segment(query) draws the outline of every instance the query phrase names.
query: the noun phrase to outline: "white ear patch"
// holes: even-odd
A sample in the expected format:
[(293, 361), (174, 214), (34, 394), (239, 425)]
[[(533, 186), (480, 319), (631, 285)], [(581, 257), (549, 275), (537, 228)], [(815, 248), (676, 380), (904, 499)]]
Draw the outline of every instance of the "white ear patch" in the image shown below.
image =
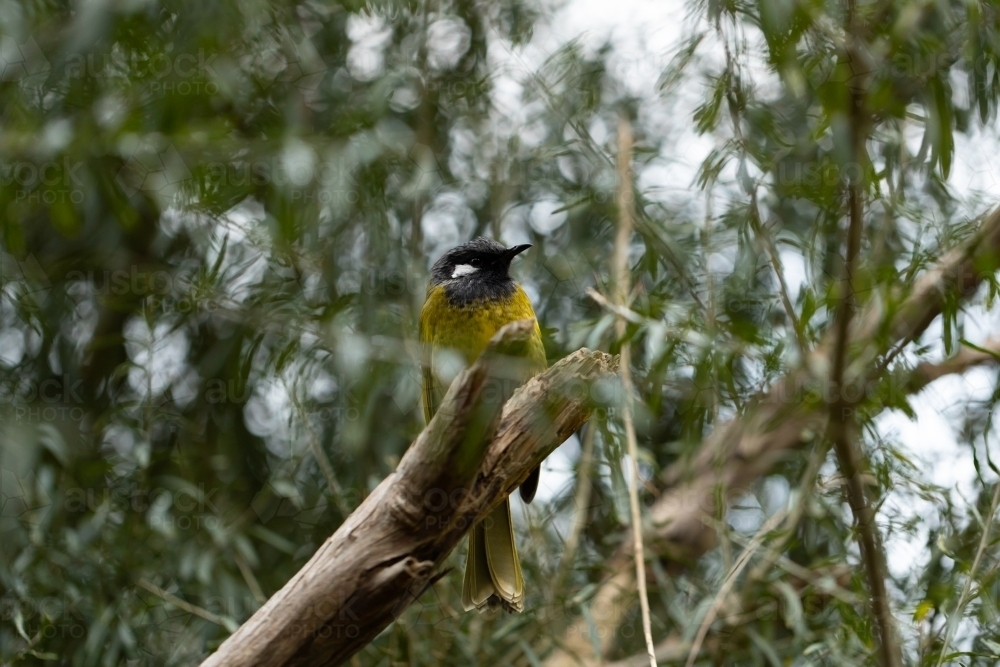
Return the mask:
[(469, 264), (460, 264), (455, 266), (451, 277), (456, 278), (472, 274), (478, 271), (479, 269)]

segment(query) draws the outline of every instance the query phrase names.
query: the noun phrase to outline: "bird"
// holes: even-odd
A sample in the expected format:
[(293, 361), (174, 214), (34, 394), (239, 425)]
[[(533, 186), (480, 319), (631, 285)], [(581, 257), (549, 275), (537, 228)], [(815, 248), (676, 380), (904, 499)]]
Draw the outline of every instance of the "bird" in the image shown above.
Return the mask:
[[(540, 328), (530, 299), (522, 287), (513, 280), (509, 271), (512, 259), (532, 246), (528, 244), (507, 247), (491, 239), (479, 237), (445, 252), (432, 266), (425, 301), (419, 317), (419, 337), (424, 349), (422, 393), (425, 419), (430, 422), (447, 390), (447, 382), (436, 369), (435, 357), (447, 350), (460, 356), (470, 366), (486, 348), (491, 338), (506, 324), (520, 320), (534, 320), (533, 332), (524, 348), (524, 363), (519, 366), (517, 381), (524, 382), (548, 366)], [(505, 498), (485, 519), (469, 531), (467, 563), (463, 583), (462, 599), (465, 610), (491, 611), (501, 608), (510, 613), (524, 611), (524, 583), (514, 535), (509, 498)], [(541, 468), (536, 467), (518, 490), (523, 501), (530, 503), (538, 487)]]

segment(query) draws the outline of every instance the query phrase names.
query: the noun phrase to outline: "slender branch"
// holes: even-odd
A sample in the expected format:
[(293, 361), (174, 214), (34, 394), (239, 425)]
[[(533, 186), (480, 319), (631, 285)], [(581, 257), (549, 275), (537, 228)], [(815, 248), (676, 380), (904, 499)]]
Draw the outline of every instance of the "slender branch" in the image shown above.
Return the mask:
[(405, 454), (397, 468), (357, 508), (299, 572), (204, 662), (205, 667), (321, 666), (342, 664), (375, 637), (440, 576), (437, 569), (468, 529), (511, 493), (552, 450), (583, 425), (591, 412), (590, 387), (593, 382), (617, 371), (617, 360), (604, 353), (580, 349), (521, 387), (504, 406), (502, 402), (511, 367), (516, 365), (535, 327), (530, 319), (506, 325), (491, 342), (483, 356), (455, 379), (435, 416)]
[(792, 303), (780, 256), (770, 235), (761, 220), (755, 190), (751, 195), (751, 211), (750, 218), (755, 234), (763, 245), (771, 264), (772, 269), (779, 283), (779, 292), (784, 309), (791, 324), (801, 359), (806, 360), (809, 348), (803, 328)]
[(686, 663), (686, 667), (693, 667), (695, 661), (710, 627), (715, 620), (724, 602), (743, 569), (749, 564), (751, 558), (766, 536), (784, 517), (784, 512), (779, 512), (774, 515), (759, 529), (750, 543), (746, 546), (730, 569), (705, 616), (692, 643)]
[(994, 519), (1000, 500), (1000, 481), (998, 481), (991, 502), (989, 515), (984, 523), (983, 532), (971, 570), (967, 573), (967, 577), (952, 617), (948, 619), (947, 628), (940, 652), (937, 667), (941, 667), (947, 655), (948, 646), (953, 638), (956, 629), (958, 625), (959, 615), (968, 601), (973, 582), (987, 544), (988, 544)]
[(292, 401), (304, 430), (311, 451), (327, 483), (329, 491), (334, 497), (335, 503), (344, 517), (348, 516), (351, 511), (347, 504), (343, 490), (337, 479), (333, 467), (320, 442), (319, 436), (310, 420), (305, 408), (299, 400), (295, 387), (288, 386), (288, 381), (284, 382), (286, 390)]
[(938, 363), (924, 362), (915, 367), (908, 380), (908, 391), (915, 392), (937, 379), (946, 375), (963, 373), (974, 367), (987, 364), (994, 364), (1000, 362), (1000, 339), (993, 338), (976, 347), (963, 346), (951, 357)]
[(210, 622), (232, 630), (235, 623), (230, 619), (226, 619), (200, 607), (192, 604), (150, 582), (144, 578), (140, 578), (138, 584), (142, 587), (161, 598), (168, 603), (186, 612), (204, 619)]
[[(628, 484), (633, 541), (633, 551), (644, 635), (646, 643), (650, 666), (657, 667), (651, 628), (650, 611), (646, 583), (641, 516), (638, 494), (640, 483), (637, 440), (633, 420), (631, 403), (635, 394), (631, 374), (630, 343), (625, 338), (627, 321), (622, 317), (618, 317), (616, 323), (616, 336), (621, 343), (619, 371), (623, 387), (623, 420), (627, 443), (627, 449), (631, 463), (632, 481)], [(633, 139), (630, 122), (624, 117), (619, 120), (618, 137), (618, 201), (619, 221), (613, 261), (613, 271), (615, 283), (615, 302), (620, 307), (626, 307), (630, 284), (630, 279), (627, 261), (633, 226), (632, 210), (633, 196), (631, 172), (631, 163)]]
[(267, 598), (264, 594), (262, 589), (249, 564), (240, 552), (236, 551), (234, 559), (255, 600), (259, 606), (266, 602)]
[(581, 455), (576, 474), (577, 487), (574, 499), (574, 521), (570, 532), (566, 540), (555, 582), (551, 589), (554, 593), (560, 589), (561, 583), (566, 574), (572, 566), (574, 557), (582, 534), (587, 524), (592, 486), (591, 479), (596, 431), (596, 427), (592, 421), (585, 427)]
[[(844, 273), (841, 283), (841, 295), (834, 319), (834, 347), (832, 359), (831, 387), (835, 393), (830, 408), (830, 435), (840, 468), (847, 481), (846, 487), (847, 495), (857, 525), (862, 559), (871, 596), (872, 607), (879, 638), (879, 651), (883, 667), (899, 667), (902, 660), (895, 620), (892, 614), (886, 586), (887, 568), (880, 534), (875, 521), (875, 511), (869, 503), (862, 477), (867, 468), (867, 461), (855, 434), (854, 403), (848, 399), (844, 381), (849, 357), (848, 352), (851, 320), (857, 307), (855, 282), (863, 228), (863, 191), (864, 183), (863, 170), (867, 123), (864, 101), (863, 81), (854, 81), (849, 87), (850, 119), (853, 138), (852, 156), (858, 172), (848, 183), (849, 216)], [(848, 33), (856, 35), (853, 0), (849, 0)], [(850, 46), (845, 53), (855, 56), (856, 49)]]

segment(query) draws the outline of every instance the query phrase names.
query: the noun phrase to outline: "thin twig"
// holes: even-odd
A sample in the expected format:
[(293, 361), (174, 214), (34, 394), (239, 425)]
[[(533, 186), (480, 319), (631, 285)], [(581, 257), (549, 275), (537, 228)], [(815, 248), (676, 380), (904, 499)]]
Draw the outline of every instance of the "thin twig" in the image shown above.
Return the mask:
[(575, 516), (571, 530), (566, 540), (553, 591), (558, 591), (562, 580), (571, 567), (581, 537), (589, 519), (589, 509), (592, 487), (591, 479), (596, 428), (596, 424), (592, 421), (585, 426), (581, 455), (577, 470), (577, 487), (574, 499), (574, 506)]
[(237, 551), (234, 559), (256, 602), (260, 605), (264, 604), (267, 599), (258, 581), (248, 563), (241, 553)]
[[(824, 577), (810, 569), (796, 563), (780, 552), (784, 545), (780, 543), (773, 546), (769, 545), (756, 544), (739, 533), (733, 532), (733, 541), (748, 549), (754, 549), (763, 559), (780, 568), (789, 574), (807, 583), (849, 605), (856, 605), (859, 601), (855, 595), (836, 584), (830, 585), (823, 581)], [(754, 576), (752, 571), (748, 578)]]
[(642, 324), (647, 323), (648, 319), (630, 309), (627, 305), (614, 303), (610, 302), (604, 295), (592, 288), (587, 288), (586, 292), (588, 296), (604, 309), (618, 316), (619, 320), (625, 320), (637, 324)]
[(295, 407), (306, 434), (311, 451), (327, 483), (329, 489), (334, 498), (338, 508), (344, 517), (348, 516), (351, 512), (351, 508), (347, 505), (344, 492), (336, 477), (334, 470), (330, 461), (322, 447), (317, 433), (309, 419), (308, 413), (298, 399), (294, 386), (289, 386), (288, 381), (282, 380), (285, 388)]
[(762, 542), (764, 538), (784, 517), (784, 511), (773, 514), (757, 532), (753, 539), (741, 553), (727, 575), (715, 597), (700, 626), (697, 634), (691, 645), (685, 667), (692, 667), (696, 659), (710, 627), (715, 620), (722, 605), (740, 574), (749, 562), (751, 557)]
[(969, 594), (984, 552), (989, 539), (995, 515), (1000, 499), (1000, 480), (998, 480), (991, 503), (989, 516), (984, 526), (982, 535), (972, 567), (967, 576), (966, 581), (952, 617), (948, 621), (947, 628), (936, 667), (941, 667), (945, 659), (948, 647), (953, 637), (958, 624), (957, 619), (962, 610), (969, 600)]
[(801, 358), (805, 364), (808, 353), (808, 346), (803, 329), (790, 298), (789, 291), (779, 254), (773, 240), (761, 220), (755, 190), (751, 195), (751, 212), (750, 219), (756, 235), (761, 241), (770, 260), (772, 269), (779, 282), (779, 292), (784, 309), (792, 325)]
[[(624, 392), (623, 419), (626, 435), (628, 452), (632, 466), (632, 483), (628, 485), (637, 583), (646, 647), (651, 667), (657, 667), (654, 644), (652, 639), (650, 613), (646, 584), (641, 518), (638, 492), (640, 481), (638, 462), (638, 449), (631, 407), (631, 402), (634, 392), (630, 368), (630, 343), (625, 339), (626, 321), (620, 316), (616, 322), (616, 334), (621, 343), (621, 357), (619, 370)], [(629, 121), (624, 117), (619, 121), (618, 136), (618, 199), (619, 219), (614, 258), (615, 302), (620, 306), (625, 306), (629, 290), (628, 254), (632, 231), (632, 212), (633, 196), (631, 175), (632, 133)]]
[(962, 341), (962, 346), (953, 356), (938, 362), (922, 362), (915, 367), (907, 380), (907, 390), (911, 392), (916, 391), (937, 379), (946, 375), (963, 373), (972, 368), (987, 364), (996, 364), (1000, 359), (1000, 339), (992, 338), (979, 345), (974, 345), (966, 341)]
[[(787, 517), (782, 535), (778, 538), (772, 548), (775, 552), (781, 552), (789, 540), (795, 533), (808, 505), (807, 500), (815, 488), (819, 470), (828, 453), (829, 449), (824, 440), (820, 441), (813, 449), (798, 488), (798, 496), (793, 503)], [(765, 566), (762, 562), (750, 574), (748, 578), (753, 581), (762, 578), (765, 573)]]
[[(808, 347), (804, 333), (789, 296), (789, 292), (779, 255), (773, 241), (761, 222), (756, 193), (757, 186), (755, 182), (750, 190), (750, 220), (756, 236), (763, 244), (779, 283), (781, 300), (787, 316), (792, 324), (801, 359), (805, 363), (807, 359)], [(736, 140), (744, 159), (748, 152), (748, 146), (741, 127), (736, 104), (729, 104), (730, 118)], [(723, 44), (728, 70), (735, 70), (736, 63), (721, 25), (721, 16), (716, 16), (715, 27), (718, 37)]]
[(235, 630), (236, 626), (234, 622), (223, 618), (207, 610), (187, 602), (175, 595), (155, 585), (144, 578), (140, 578), (137, 583), (142, 587), (161, 598), (170, 604), (186, 612), (204, 619), (208, 621), (226, 628), (231, 632)]

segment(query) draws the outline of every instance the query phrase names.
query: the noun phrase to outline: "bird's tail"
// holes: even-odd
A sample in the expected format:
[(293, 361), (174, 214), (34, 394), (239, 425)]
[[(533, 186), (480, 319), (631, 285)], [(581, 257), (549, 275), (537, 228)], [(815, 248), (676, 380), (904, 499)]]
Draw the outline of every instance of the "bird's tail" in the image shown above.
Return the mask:
[(524, 607), (524, 584), (515, 542), (509, 499), (505, 500), (496, 507), (484, 521), (476, 525), (469, 533), (469, 546), (462, 594), (464, 610), (476, 609), (486, 611), (501, 607), (510, 612), (521, 612)]

